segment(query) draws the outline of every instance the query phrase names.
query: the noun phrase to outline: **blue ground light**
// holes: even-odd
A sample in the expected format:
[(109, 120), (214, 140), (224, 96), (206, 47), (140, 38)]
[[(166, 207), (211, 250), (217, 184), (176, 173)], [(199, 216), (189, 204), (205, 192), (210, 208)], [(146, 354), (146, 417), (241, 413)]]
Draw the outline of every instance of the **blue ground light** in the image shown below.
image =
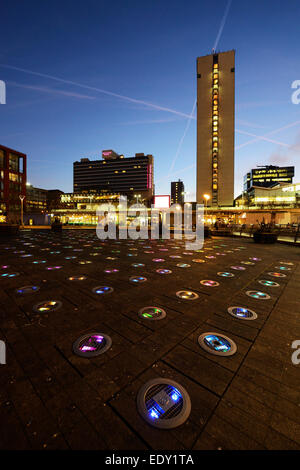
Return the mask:
[(251, 314), (249, 310), (245, 308), (241, 308), (239, 307), (237, 308), (236, 309), (236, 315), (240, 317), (249, 317)]
[[(157, 419), (159, 418), (169, 410), (173, 405), (172, 403), (168, 403), (165, 410), (162, 406), (160, 406), (155, 399), (156, 395), (150, 399), (148, 403), (151, 402), (151, 406), (148, 410), (149, 416), (153, 419)], [(174, 404), (182, 397), (181, 393), (175, 388), (170, 386), (167, 392), (165, 392), (171, 399)]]
[(204, 339), (205, 343), (211, 348), (217, 351), (228, 351), (232, 348), (230, 344), (226, 339), (221, 337), (222, 336), (211, 335), (207, 335)]

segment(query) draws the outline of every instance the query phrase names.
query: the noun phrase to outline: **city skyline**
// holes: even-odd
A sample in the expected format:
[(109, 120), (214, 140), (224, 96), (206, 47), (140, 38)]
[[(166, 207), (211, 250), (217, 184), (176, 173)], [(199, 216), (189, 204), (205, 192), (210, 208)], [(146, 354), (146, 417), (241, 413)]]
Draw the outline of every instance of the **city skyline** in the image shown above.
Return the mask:
[[(66, 3), (60, 7), (60, 14), (56, 17), (57, 3), (46, 5), (46, 14), (38, 4), (34, 14), (23, 5), (13, 12), (13, 2), (3, 7), (3, 37), (7, 39), (0, 54), (0, 79), (6, 83), (7, 93), (6, 105), (0, 105), (0, 144), (28, 154), (28, 179), (34, 186), (60, 189), (67, 192), (72, 191), (72, 163), (82, 157), (99, 158), (103, 149), (112, 148), (128, 157), (139, 151), (155, 156), (155, 189), (157, 194), (169, 193), (171, 181), (180, 178), (184, 181), (187, 193), (186, 200), (195, 200), (196, 166), (196, 124), (194, 104), (196, 96), (195, 58), (210, 53), (220, 33), (217, 51), (236, 49), (235, 197), (242, 192), (243, 175), (258, 164), (296, 165), (295, 182), (299, 180), (297, 169), (297, 154), (299, 150), (300, 107), (292, 103), (292, 82), (300, 77), (300, 66), (294, 59), (293, 44), (297, 44), (297, 16), (300, 6), (292, 0), (290, 9), (282, 10), (280, 2), (231, 2), (224, 29), (221, 24), (229, 1), (218, 1), (213, 16), (207, 6), (193, 2), (187, 10), (183, 2), (172, 2), (172, 10), (167, 7), (171, 4), (145, 6), (134, 2), (126, 9), (119, 1), (110, 6), (88, 2), (88, 8), (82, 11), (77, 4), (68, 20), (69, 9)], [(13, 23), (20, 33), (14, 37), (7, 32)], [(26, 22), (32, 26), (30, 31), (26, 31)]]

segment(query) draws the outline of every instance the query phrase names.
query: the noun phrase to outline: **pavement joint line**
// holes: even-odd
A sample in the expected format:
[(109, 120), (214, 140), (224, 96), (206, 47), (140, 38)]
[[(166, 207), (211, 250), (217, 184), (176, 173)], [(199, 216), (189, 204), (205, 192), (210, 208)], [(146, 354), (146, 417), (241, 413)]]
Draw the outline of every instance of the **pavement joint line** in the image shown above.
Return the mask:
[(215, 392), (193, 378), (188, 375), (183, 371), (177, 368), (177, 367), (170, 363), (169, 363), (164, 357), (160, 359), (160, 362), (162, 362), (167, 366), (172, 369), (173, 369), (181, 375), (188, 379), (190, 381), (201, 387), (212, 394), (220, 400), (223, 394), (223, 393), (220, 395)]
[(148, 443), (135, 429), (118, 411), (113, 405), (113, 404), (109, 402), (113, 399), (112, 398), (106, 402), (106, 405), (110, 407), (112, 410), (121, 420), (131, 431), (139, 440), (143, 442), (143, 443), (147, 448), (149, 450), (153, 450), (153, 449)]
[(60, 348), (55, 344), (54, 347), (56, 350), (70, 366), (78, 373), (81, 378), (84, 378), (84, 376), (76, 366), (68, 359)]

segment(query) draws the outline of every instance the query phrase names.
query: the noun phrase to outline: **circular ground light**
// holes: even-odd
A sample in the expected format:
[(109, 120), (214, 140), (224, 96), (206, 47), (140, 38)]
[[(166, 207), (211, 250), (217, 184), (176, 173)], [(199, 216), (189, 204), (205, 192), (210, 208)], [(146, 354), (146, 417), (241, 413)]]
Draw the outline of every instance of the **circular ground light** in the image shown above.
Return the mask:
[(273, 281), (267, 280), (259, 280), (258, 282), (263, 285), (269, 287), (278, 287), (281, 285), (278, 283)]
[(202, 259), (192, 259), (193, 262), (198, 263), (203, 263), (206, 261)]
[(45, 301), (39, 302), (38, 304), (34, 305), (33, 310), (38, 313), (40, 313), (58, 310), (62, 305), (62, 302), (57, 300), (47, 300)]
[(176, 382), (170, 379), (158, 378), (149, 381), (140, 388), (137, 397), (137, 408), (139, 413), (147, 423), (157, 428), (164, 429), (170, 429), (178, 427), (188, 419), (191, 409), (191, 403), (190, 398), (185, 388)]
[(229, 272), (219, 272), (216, 274), (222, 277), (226, 277), (230, 278), (234, 277), (234, 274)]
[(46, 260), (36, 260), (31, 263), (35, 264), (45, 264), (46, 262)]
[(270, 272), (267, 274), (273, 277), (276, 277), (281, 278), (286, 277), (286, 275), (282, 273), (278, 272)]
[(111, 347), (112, 341), (110, 337), (102, 333), (95, 332), (97, 333), (92, 333), (84, 335), (77, 339), (73, 344), (73, 351), (76, 355), (87, 358), (95, 357), (104, 353)]
[(228, 313), (236, 318), (242, 319), (245, 320), (254, 320), (257, 318), (257, 314), (253, 311), (247, 308), (238, 306), (228, 307)]
[(90, 264), (93, 262), (89, 260), (80, 260), (82, 261), (78, 261), (78, 264), (83, 265)]
[(275, 269), (279, 269), (283, 271), (286, 271), (284, 270), (289, 271), (291, 270), (291, 268), (284, 266), (275, 266)]
[(7, 265), (3, 265), (2, 264), (1, 269), (7, 269), (11, 266)]
[(280, 261), (280, 264), (291, 266), (295, 264), (291, 262), (288, 262)]
[(39, 286), (29, 285), (27, 286), (23, 286), (15, 290), (15, 293), (21, 295), (31, 293), (37, 292), (40, 288)]
[(205, 286), (211, 287), (215, 287), (219, 286), (219, 283), (217, 281), (211, 280), (203, 280), (199, 282), (201, 283), (200, 284), (204, 285)]
[(248, 258), (253, 261), (261, 261), (261, 258), (253, 257)]
[(12, 278), (18, 276), (19, 276), (20, 273), (16, 272), (12, 273), (5, 273), (1, 274), (1, 278)]
[(240, 266), (232, 266), (229, 268), (236, 270), (244, 270), (247, 268)]
[(166, 269), (157, 269), (156, 272), (160, 274), (171, 274), (172, 272), (172, 270)]
[(111, 274), (119, 272), (119, 269), (113, 268), (109, 269), (105, 269), (104, 272), (108, 274)]
[(129, 279), (130, 282), (137, 283), (142, 283), (147, 281), (147, 278), (143, 276), (131, 276)]
[(154, 262), (164, 262), (165, 260), (166, 259), (159, 258), (155, 258), (151, 260)]
[(72, 276), (68, 278), (68, 280), (73, 281), (82, 281), (87, 279), (87, 276)]
[(183, 268), (188, 268), (192, 265), (184, 263), (183, 263), (179, 263), (175, 265), (178, 267)]
[(214, 355), (223, 356), (229, 356), (233, 355), (237, 351), (237, 347), (234, 341), (228, 337), (224, 335), (214, 332), (208, 332), (204, 333), (198, 337), (198, 342), (201, 347), (207, 352)]
[(112, 287), (106, 286), (99, 286), (92, 289), (92, 291), (96, 294), (100, 295), (104, 294), (108, 294), (112, 293), (114, 289)]
[(47, 269), (45, 270), (58, 270), (62, 268), (62, 266), (50, 266), (45, 268)]
[(255, 263), (251, 261), (241, 261), (241, 264), (250, 265), (255, 265)]
[(262, 300), (266, 300), (270, 299), (270, 296), (266, 293), (259, 291), (248, 290), (250, 291), (246, 291), (246, 295), (253, 298)]
[(178, 291), (176, 292), (176, 296), (182, 299), (187, 300), (195, 300), (199, 298), (199, 295), (196, 293), (192, 291), (182, 290), (183, 291)]
[(146, 265), (143, 263), (132, 263), (131, 266), (134, 267), (143, 267)]
[(138, 313), (141, 318), (149, 320), (160, 320), (166, 317), (166, 311), (158, 307), (153, 306), (149, 306), (141, 309), (140, 309)]

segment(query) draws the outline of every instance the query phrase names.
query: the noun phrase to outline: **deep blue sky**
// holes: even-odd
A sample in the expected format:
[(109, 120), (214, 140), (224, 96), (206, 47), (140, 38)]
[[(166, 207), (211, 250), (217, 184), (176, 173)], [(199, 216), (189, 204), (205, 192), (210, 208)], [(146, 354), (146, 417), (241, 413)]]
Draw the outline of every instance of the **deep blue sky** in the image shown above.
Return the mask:
[[(1, 3), (0, 79), (7, 83), (7, 105), (0, 105), (0, 143), (28, 154), (28, 180), (36, 186), (72, 191), (72, 162), (82, 157), (99, 158), (102, 149), (111, 148), (128, 156), (141, 152), (154, 154), (156, 194), (170, 193), (170, 181), (180, 177), (184, 181), (189, 200), (195, 200), (196, 121), (192, 119), (175, 164), (174, 160), (188, 120), (181, 113), (189, 115), (192, 110), (196, 92), (196, 57), (210, 53), (215, 42), (228, 1), (152, 0), (145, 2), (133, 0), (114, 1), (88, 0), (84, 2), (67, 0), (21, 1), (12, 0)], [(242, 146), (255, 138), (246, 134), (236, 133), (235, 194), (241, 193), (243, 175), (258, 164), (298, 164), (300, 152), (300, 106), (291, 103), (291, 83), (300, 78), (300, 30), (299, 26), (300, 4), (298, 0), (233, 0), (218, 46), (218, 50), (236, 49), (236, 130), (261, 136), (291, 124), (299, 123), (268, 136), (273, 142), (261, 140)], [(178, 114), (105, 94), (92, 88), (100, 89), (173, 110)], [(9, 66), (59, 78), (66, 82), (24, 72), (2, 66)], [(300, 181), (299, 168), (294, 181)], [(80, 87), (67, 81), (85, 85)]]

